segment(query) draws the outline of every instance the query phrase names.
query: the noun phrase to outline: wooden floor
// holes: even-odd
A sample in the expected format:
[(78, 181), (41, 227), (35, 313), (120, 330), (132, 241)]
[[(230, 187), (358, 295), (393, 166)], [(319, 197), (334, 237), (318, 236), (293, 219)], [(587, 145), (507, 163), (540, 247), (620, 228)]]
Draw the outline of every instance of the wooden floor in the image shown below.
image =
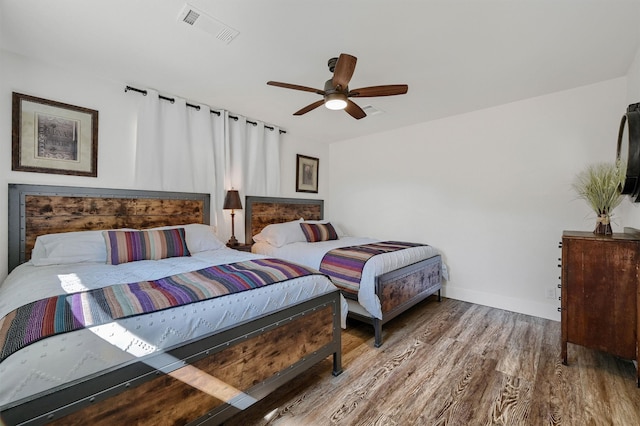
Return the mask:
[(562, 365), (560, 358), (560, 323), (449, 299), (444, 299), (441, 303), (430, 299), (383, 326), (384, 343), (380, 349), (373, 348), (373, 333), (369, 326), (351, 322), (343, 334), (343, 374), (337, 377), (331, 376), (331, 359), (327, 359), (229, 421), (225, 425), (523, 425), (640, 425), (640, 390), (636, 387), (634, 363), (569, 344), (569, 366)]

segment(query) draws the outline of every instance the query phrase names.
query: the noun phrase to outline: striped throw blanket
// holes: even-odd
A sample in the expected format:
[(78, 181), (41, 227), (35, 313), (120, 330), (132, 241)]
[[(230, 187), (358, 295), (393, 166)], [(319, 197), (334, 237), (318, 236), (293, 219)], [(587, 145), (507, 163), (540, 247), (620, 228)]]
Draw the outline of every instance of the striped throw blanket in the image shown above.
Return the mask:
[(334, 284), (338, 286), (346, 297), (357, 299), (358, 292), (363, 269), (367, 261), (374, 256), (381, 254), (419, 246), (424, 246), (424, 244), (392, 241), (387, 241), (333, 249), (326, 253), (321, 262), (320, 271), (330, 276)]
[(113, 285), (98, 289), (46, 298), (25, 305), (11, 312), (0, 320), (0, 361), (22, 348), (41, 339), (58, 334), (107, 323), (114, 320), (148, 313), (257, 288), (303, 276), (318, 274), (318, 271), (278, 259), (259, 259), (208, 267), (200, 270), (175, 275), (155, 280)]

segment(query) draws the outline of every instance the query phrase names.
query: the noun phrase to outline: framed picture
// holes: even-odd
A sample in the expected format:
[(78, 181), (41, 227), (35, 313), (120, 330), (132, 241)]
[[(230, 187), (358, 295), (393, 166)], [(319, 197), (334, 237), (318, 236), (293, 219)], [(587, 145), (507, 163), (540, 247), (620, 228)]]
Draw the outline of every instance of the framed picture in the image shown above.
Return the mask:
[(318, 179), (319, 159), (298, 154), (297, 155), (297, 163), (296, 186), (296, 192), (318, 193)]
[(98, 111), (35, 97), (14, 92), (12, 99), (12, 170), (45, 173), (97, 177)]

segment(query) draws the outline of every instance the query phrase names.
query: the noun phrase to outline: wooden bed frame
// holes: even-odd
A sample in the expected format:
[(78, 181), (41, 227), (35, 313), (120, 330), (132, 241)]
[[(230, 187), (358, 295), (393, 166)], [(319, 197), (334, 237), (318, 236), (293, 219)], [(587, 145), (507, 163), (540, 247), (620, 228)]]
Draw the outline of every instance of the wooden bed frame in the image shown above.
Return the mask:
[[(436, 293), (441, 302), (441, 280), (442, 272), (441, 255), (433, 257), (384, 274), (376, 277), (375, 292), (379, 297), (382, 307), (382, 319), (374, 318), (356, 301), (345, 295), (349, 305), (349, 317), (371, 324), (374, 329), (375, 341), (374, 346), (379, 348), (382, 344), (382, 325), (394, 318), (428, 297)], [(324, 216), (324, 201), (320, 199), (307, 199), (247, 196), (245, 202), (245, 229), (246, 243), (251, 245), (253, 235), (257, 234), (266, 226), (273, 223), (281, 223), (300, 219), (311, 220), (321, 220)]]
[[(150, 355), (73, 382), (0, 407), (0, 423), (7, 424), (157, 424), (218, 424), (251, 405), (308, 368), (332, 355), (334, 376), (342, 372), (341, 357), (340, 298), (338, 290), (188, 342), (160, 353)], [(129, 227), (139, 228), (209, 222), (209, 194), (203, 194), (26, 185), (9, 184), (9, 270), (28, 259), (36, 236), (44, 233)]]

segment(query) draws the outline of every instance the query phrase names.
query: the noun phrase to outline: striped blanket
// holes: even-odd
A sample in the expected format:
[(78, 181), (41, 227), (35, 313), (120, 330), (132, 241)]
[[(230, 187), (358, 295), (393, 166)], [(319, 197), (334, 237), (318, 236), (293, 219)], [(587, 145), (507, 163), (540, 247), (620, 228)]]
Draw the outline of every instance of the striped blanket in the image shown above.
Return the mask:
[(200, 270), (175, 275), (155, 280), (113, 285), (103, 288), (45, 298), (20, 307), (0, 319), (0, 362), (16, 351), (30, 344), (47, 337), (80, 329), (112, 322), (114, 320), (148, 313), (257, 288), (303, 276), (318, 274), (316, 270), (278, 259), (257, 259), (241, 262), (208, 267)]
[(330, 276), (335, 285), (339, 287), (345, 296), (350, 298), (357, 299), (358, 292), (363, 269), (367, 261), (374, 256), (386, 253), (418, 246), (422, 246), (425, 244), (391, 241), (373, 243), (339, 248), (331, 250), (325, 254), (321, 262), (320, 271)]

